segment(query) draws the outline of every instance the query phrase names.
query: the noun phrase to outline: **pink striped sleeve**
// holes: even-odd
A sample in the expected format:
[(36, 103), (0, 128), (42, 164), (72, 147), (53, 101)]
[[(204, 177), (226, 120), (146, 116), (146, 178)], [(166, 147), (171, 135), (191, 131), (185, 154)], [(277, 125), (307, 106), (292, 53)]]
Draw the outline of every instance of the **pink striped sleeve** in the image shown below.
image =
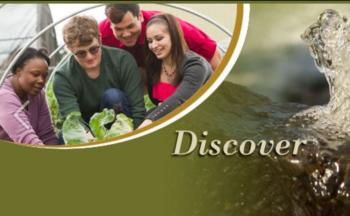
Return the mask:
[(1, 106), (0, 115), (0, 124), (4, 130), (12, 140), (12, 141), (17, 143), (36, 144), (43, 144), (42, 140), (40, 140), (31, 125), (27, 114), (25, 109), (21, 109), (22, 104), (19, 99), (15, 94), (16, 93), (10, 92), (2, 91), (0, 95), (0, 108)]

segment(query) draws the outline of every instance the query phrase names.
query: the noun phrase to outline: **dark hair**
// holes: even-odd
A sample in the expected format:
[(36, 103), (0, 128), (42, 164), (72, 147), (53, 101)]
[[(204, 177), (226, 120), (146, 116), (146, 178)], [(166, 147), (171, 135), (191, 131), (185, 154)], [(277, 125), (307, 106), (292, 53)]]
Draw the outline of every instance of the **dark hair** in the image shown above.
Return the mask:
[[(182, 77), (182, 72), (179, 68), (181, 65), (184, 58), (185, 54), (188, 49), (187, 44), (184, 38), (182, 30), (179, 24), (174, 16), (170, 14), (158, 14), (160, 15), (153, 16), (147, 24), (147, 28), (153, 24), (160, 23), (166, 26), (170, 36), (170, 40), (172, 45), (171, 48), (170, 53), (172, 60), (176, 66), (176, 82), (180, 81)], [(145, 41), (146, 47), (145, 45), (146, 64), (145, 62), (146, 68), (146, 72), (149, 78), (155, 83), (159, 81), (162, 61), (156, 58), (153, 52), (148, 47), (147, 37), (145, 37)]]
[(22, 68), (28, 60), (36, 58), (38, 58), (42, 59), (46, 61), (48, 65), (50, 64), (50, 60), (48, 56), (47, 50), (44, 48), (38, 49), (38, 50), (34, 48), (27, 48), (21, 55), (14, 64), (11, 69), (11, 71), (14, 75), (16, 73), (17, 69)]
[(132, 16), (138, 17), (140, 13), (140, 8), (138, 4), (107, 4), (105, 8), (105, 13), (106, 15), (112, 23), (117, 24), (121, 22), (124, 16), (127, 12), (130, 12), (134, 15)]

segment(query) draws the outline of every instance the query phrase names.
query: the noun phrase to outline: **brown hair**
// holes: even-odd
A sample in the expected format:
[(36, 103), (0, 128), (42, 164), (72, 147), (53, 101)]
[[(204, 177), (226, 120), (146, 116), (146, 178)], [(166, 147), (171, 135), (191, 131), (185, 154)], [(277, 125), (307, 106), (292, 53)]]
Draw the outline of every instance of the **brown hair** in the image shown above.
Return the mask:
[(138, 4), (107, 4), (105, 8), (105, 13), (106, 15), (112, 23), (117, 24), (121, 22), (124, 16), (127, 12), (131, 12), (132, 13), (134, 17), (138, 17), (140, 13), (140, 8)]
[[(180, 81), (182, 77), (182, 71), (178, 69), (181, 65), (184, 58), (185, 54), (188, 49), (187, 44), (184, 38), (182, 30), (179, 24), (174, 16), (170, 14), (158, 14), (160, 15), (153, 16), (147, 24), (147, 28), (156, 23), (160, 23), (166, 26), (170, 36), (170, 40), (172, 45), (170, 52), (171, 58), (173, 62), (176, 66), (176, 82)], [(145, 48), (146, 60), (146, 72), (149, 78), (155, 83), (159, 81), (160, 75), (161, 70), (162, 60), (157, 59), (153, 52), (148, 47), (147, 37), (145, 37), (145, 44), (146, 44)]]
[(92, 42), (94, 38), (98, 39), (100, 42), (100, 36), (97, 22), (93, 17), (87, 16), (74, 16), (67, 22), (63, 28), (63, 37), (64, 41), (68, 47), (69, 47), (76, 43), (77, 41), (79, 46), (84, 46), (88, 45)]

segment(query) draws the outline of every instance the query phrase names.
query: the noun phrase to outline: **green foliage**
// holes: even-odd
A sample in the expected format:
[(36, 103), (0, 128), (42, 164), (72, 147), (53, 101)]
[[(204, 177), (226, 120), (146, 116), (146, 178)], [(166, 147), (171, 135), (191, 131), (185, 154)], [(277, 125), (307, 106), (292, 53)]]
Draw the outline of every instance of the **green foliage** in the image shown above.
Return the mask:
[(81, 118), (81, 114), (78, 112), (71, 112), (67, 117), (62, 126), (63, 138), (66, 144), (69, 145), (79, 144), (88, 143), (89, 141), (87, 133), (84, 127), (80, 122)]
[(115, 114), (113, 109), (107, 110), (109, 109), (104, 109), (103, 111), (99, 113), (95, 113), (91, 118), (89, 124), (90, 128), (92, 132), (96, 137), (97, 140), (103, 140), (106, 136), (107, 130), (105, 126), (106, 125), (113, 122), (115, 119)]
[(119, 136), (132, 131), (133, 129), (133, 120), (127, 117), (125, 114), (121, 113), (117, 115), (116, 120), (113, 124), (111, 128), (107, 133), (106, 137), (114, 137)]
[[(78, 112), (71, 112), (66, 119), (63, 124), (62, 131), (64, 140), (67, 145), (71, 145), (87, 143), (93, 141), (100, 141), (105, 139), (119, 136), (132, 131), (133, 129), (133, 124), (132, 119), (128, 118), (125, 114), (118, 114), (115, 118), (115, 113), (113, 109), (105, 109), (99, 113), (95, 113), (91, 118), (89, 124), (91, 131), (95, 136), (89, 133), (89, 130), (85, 128), (81, 122), (81, 114)], [(105, 125), (113, 123), (110, 130), (108, 130)]]
[(155, 104), (154, 105), (150, 98), (148, 94), (145, 94), (144, 96), (144, 100), (146, 111), (148, 111), (157, 106)]
[[(51, 115), (52, 120), (55, 128), (56, 133), (57, 132), (61, 130), (63, 124), (63, 120), (59, 112), (59, 108), (57, 100), (53, 91), (53, 87), (52, 82), (50, 82), (47, 87), (46, 92), (46, 96), (48, 103), (49, 108)], [(144, 100), (146, 111), (148, 111), (153, 108), (156, 107), (151, 100), (148, 94), (145, 94), (144, 96)]]
[[(86, 143), (98, 140), (99, 141), (103, 140), (107, 138), (113, 138), (132, 131), (133, 127), (132, 119), (128, 118), (125, 114), (118, 114), (116, 117), (113, 109), (108, 110), (106, 109), (99, 113), (95, 113), (91, 118), (89, 124), (92, 134), (89, 133), (89, 129), (82, 124), (81, 119), (81, 114), (78, 112), (74, 112), (67, 116), (64, 122), (60, 115), (58, 103), (53, 91), (53, 86), (51, 81), (46, 88), (46, 96), (51, 116), (54, 126), (56, 133), (58, 133), (62, 130), (64, 142), (68, 145), (73, 145)], [(147, 111), (155, 106), (147, 94), (144, 97), (146, 108)], [(109, 124), (112, 124), (111, 128), (108, 130), (105, 126)]]
[(53, 124), (54, 124), (55, 131), (58, 132), (62, 127), (63, 121), (60, 115), (58, 107), (58, 103), (53, 91), (53, 87), (52, 82), (50, 82), (47, 87), (46, 90), (46, 96), (50, 112)]

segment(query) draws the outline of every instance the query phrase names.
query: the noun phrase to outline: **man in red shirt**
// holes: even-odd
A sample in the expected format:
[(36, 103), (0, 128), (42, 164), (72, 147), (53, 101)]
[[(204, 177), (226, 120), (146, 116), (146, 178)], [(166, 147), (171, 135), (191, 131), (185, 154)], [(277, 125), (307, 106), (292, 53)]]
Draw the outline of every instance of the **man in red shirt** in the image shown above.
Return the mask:
[[(146, 26), (151, 17), (161, 12), (158, 11), (148, 11), (140, 10), (139, 5), (135, 4), (108, 4), (105, 9), (106, 17), (108, 18), (99, 23), (99, 28), (103, 45), (115, 47), (124, 49), (130, 52), (135, 58), (139, 67), (144, 69), (144, 64), (145, 56), (144, 52), (145, 40), (145, 34)], [(204, 57), (211, 65), (214, 71), (220, 63), (221, 59), (220, 51), (218, 50), (216, 42), (199, 29), (191, 24), (182, 20), (178, 19), (179, 22), (189, 49)]]

